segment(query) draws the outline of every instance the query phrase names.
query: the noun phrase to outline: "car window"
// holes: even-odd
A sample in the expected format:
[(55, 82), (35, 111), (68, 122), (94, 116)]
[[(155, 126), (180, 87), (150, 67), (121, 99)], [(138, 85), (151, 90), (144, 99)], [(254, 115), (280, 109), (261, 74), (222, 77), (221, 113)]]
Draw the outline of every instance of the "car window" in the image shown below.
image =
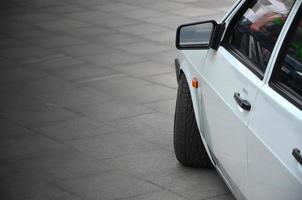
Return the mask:
[(259, 0), (257, 1), (252, 1), (244, 13), (234, 27), (230, 39), (230, 45), (233, 50), (235, 50), (238, 55), (244, 59), (247, 59), (252, 65), (252, 69), (258, 76), (262, 77), (269, 61), (270, 57), (283, 25), (291, 7), (293, 6), (294, 0)]
[(281, 58), (276, 67), (272, 80), (273, 83), (278, 86), (281, 90), (285, 92), (288, 97), (295, 100), (297, 102), (302, 100), (302, 18), (300, 15), (299, 18), (300, 18), (293, 31), (290, 30), (287, 41), (285, 44), (284, 52), (280, 56)]

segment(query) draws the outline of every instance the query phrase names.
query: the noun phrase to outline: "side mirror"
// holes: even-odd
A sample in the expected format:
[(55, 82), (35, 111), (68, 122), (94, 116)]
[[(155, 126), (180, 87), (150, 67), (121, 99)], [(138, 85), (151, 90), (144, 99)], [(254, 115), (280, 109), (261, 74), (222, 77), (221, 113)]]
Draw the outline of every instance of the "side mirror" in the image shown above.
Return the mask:
[(210, 47), (216, 49), (218, 48), (221, 37), (224, 29), (224, 24), (217, 24), (216, 21), (212, 20), (210, 21), (206, 21), (188, 24), (181, 25), (177, 28), (176, 35), (176, 45), (177, 49), (183, 50), (188, 49), (209, 49)]

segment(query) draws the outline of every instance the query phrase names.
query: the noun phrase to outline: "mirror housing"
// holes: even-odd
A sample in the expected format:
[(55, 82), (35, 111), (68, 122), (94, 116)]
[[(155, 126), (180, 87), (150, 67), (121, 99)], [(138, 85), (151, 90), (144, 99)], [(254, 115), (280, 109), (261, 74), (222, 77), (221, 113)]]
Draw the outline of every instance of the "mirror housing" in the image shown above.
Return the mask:
[(219, 46), (221, 38), (225, 28), (225, 24), (217, 24), (217, 22), (213, 20), (212, 20), (200, 22), (193, 23), (180, 25), (177, 29), (176, 34), (176, 48), (180, 50), (193, 49), (197, 50), (213, 48), (213, 49), (217, 50)]

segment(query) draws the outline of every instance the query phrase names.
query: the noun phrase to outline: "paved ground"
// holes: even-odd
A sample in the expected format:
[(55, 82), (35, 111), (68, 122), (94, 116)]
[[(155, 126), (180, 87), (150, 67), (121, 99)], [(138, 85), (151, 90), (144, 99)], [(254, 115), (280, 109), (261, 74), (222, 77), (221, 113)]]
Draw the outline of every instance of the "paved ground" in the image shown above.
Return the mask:
[(178, 54), (174, 47), (174, 33), (177, 25), (181, 23), (221, 17), (234, 0), (73, 0), (17, 0), (13, 1), (1, 0), (0, 5), (0, 146), (0, 199), (40, 200), (117, 199), (159, 199), (163, 200), (204, 199), (228, 200), (233, 198), (222, 181), (214, 170), (187, 169), (180, 166), (175, 159), (172, 144), (172, 133), (176, 88), (173, 60)]

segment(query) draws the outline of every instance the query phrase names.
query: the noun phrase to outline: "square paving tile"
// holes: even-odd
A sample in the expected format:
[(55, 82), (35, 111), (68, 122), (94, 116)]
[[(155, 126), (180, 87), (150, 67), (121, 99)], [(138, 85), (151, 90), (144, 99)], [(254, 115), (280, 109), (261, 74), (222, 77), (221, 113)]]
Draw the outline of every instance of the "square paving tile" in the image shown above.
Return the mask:
[(97, 81), (92, 82), (88, 82), (86, 85), (94, 88), (100, 91), (109, 91), (110, 95), (121, 98), (125, 100), (133, 102), (144, 103), (162, 100), (170, 99), (176, 97), (176, 91), (172, 89), (139, 79), (126, 76), (115, 78), (109, 79), (105, 79)]
[(17, 31), (13, 32), (9, 34), (10, 37), (14, 37), (14, 38), (27, 41), (27, 40), (32, 39), (32, 40), (35, 39), (39, 38), (52, 37), (57, 35), (55, 33), (44, 30), (38, 29), (25, 29), (27, 30)]
[(111, 28), (126, 27), (142, 23), (136, 19), (129, 18), (125, 17), (115, 16), (108, 16), (110, 17), (105, 17), (100, 19), (100, 20), (93, 21), (91, 22), (100, 26), (110, 27)]
[(63, 190), (57, 187), (56, 185), (49, 183), (34, 176), (34, 174), (31, 174), (23, 170), (19, 170), (21, 171), (10, 175), (10, 177), (6, 178), (0, 180), (0, 199), (17, 200), (38, 200), (42, 199), (49, 200), (58, 199), (62, 199), (79, 200), (78, 198), (70, 193)]
[(195, 169), (195, 173), (193, 169), (189, 170), (187, 169), (183, 169), (182, 172), (178, 172), (167, 175), (154, 177), (149, 178), (150, 181), (163, 187), (185, 196), (190, 196), (195, 190), (199, 196), (206, 195), (212, 196), (214, 197), (218, 195), (223, 195), (228, 193), (228, 190), (218, 175), (215, 170), (211, 169), (205, 170), (206, 169), (201, 170)]
[(0, 38), (0, 49), (5, 49), (9, 48), (22, 46), (26, 45), (26, 43), (22, 41), (15, 39), (14, 39), (7, 37), (4, 37)]
[(214, 15), (215, 13), (216, 12), (211, 9), (207, 9), (201, 8), (196, 7), (196, 8), (189, 7), (187, 8), (180, 8), (182, 9), (172, 11), (173, 14), (182, 16), (187, 17), (196, 17), (206, 15)]
[(90, 26), (90, 24), (83, 22), (75, 20), (69, 19), (62, 19), (58, 20), (48, 21), (47, 23), (43, 22), (41, 22), (35, 23), (35, 25), (40, 27), (44, 29), (46, 29), (52, 31), (62, 31), (74, 28), (78, 28), (88, 26)]
[(121, 51), (118, 51), (113, 53), (100, 55), (92, 56), (88, 56), (80, 58), (86, 61), (97, 65), (109, 67), (116, 65), (119, 65), (132, 63), (141, 62), (145, 60), (144, 58)]
[(141, 9), (129, 10), (131, 11), (121, 13), (121, 15), (131, 18), (141, 19), (146, 18), (151, 18), (155, 16), (163, 16), (164, 14), (164, 13), (151, 9), (139, 8)]
[(53, 125), (36, 128), (35, 129), (35, 130), (42, 134), (59, 141), (66, 141), (79, 139), (87, 137), (97, 136), (104, 135), (116, 132), (120, 129), (118, 129), (113, 127), (97, 121), (90, 119), (86, 117), (80, 117), (61, 122), (59, 122)]
[(100, 5), (95, 7), (96, 9), (107, 12), (119, 14), (123, 12), (127, 12), (133, 10), (139, 9), (139, 7), (132, 5), (127, 4), (120, 2), (115, 3), (115, 2), (110, 4), (104, 5)]
[(140, 24), (136, 25), (128, 26), (120, 28), (119, 29), (119, 30), (125, 33), (136, 35), (142, 35), (146, 34), (155, 33), (161, 32), (166, 30), (168, 29), (163, 28), (163, 27), (150, 24)]
[(143, 153), (137, 153), (121, 157), (105, 160), (109, 163), (115, 167), (128, 172), (134, 175), (142, 177), (150, 177), (161, 176), (177, 171), (178, 165), (175, 161), (175, 157), (173, 153), (166, 150), (157, 150)]
[(141, 63), (136, 63), (124, 65), (120, 65), (114, 66), (112, 68), (118, 71), (134, 76), (140, 77), (159, 74), (170, 72), (174, 69), (164, 65), (153, 62), (139, 62)]
[(100, 121), (112, 121), (110, 120), (125, 118), (139, 115), (152, 112), (152, 110), (140, 105), (138, 105), (134, 103), (130, 103), (122, 101), (114, 100), (115, 101), (102, 102), (100, 103), (84, 105), (74, 106), (69, 107), (70, 110)]
[(133, 197), (128, 198), (125, 200), (159, 200), (163, 199), (168, 200), (185, 200), (185, 198), (177, 194), (166, 190), (162, 190), (162, 191), (150, 193), (143, 195), (141, 195)]
[(11, 88), (17, 91), (24, 91), (24, 93), (33, 94), (39, 94), (56, 92), (60, 91), (64, 91), (76, 88), (79, 86), (67, 80), (62, 79), (62, 78), (54, 76), (45, 76), (44, 78), (38, 79), (28, 80), (25, 82), (17, 83), (19, 82), (14, 82), (11, 84)]
[(79, 139), (66, 142), (66, 143), (79, 150), (86, 153), (92, 155), (101, 160), (106, 159), (114, 158), (132, 154), (140, 152), (148, 152), (157, 148), (157, 146), (153, 144), (149, 141), (143, 136), (137, 135), (134, 136), (123, 131), (118, 131), (120, 132), (105, 135), (86, 138)]
[[(131, 117), (114, 120), (110, 122), (109, 123), (113, 126), (118, 128), (122, 130), (130, 128), (130, 130), (133, 128), (142, 128), (141, 130), (142, 132), (138, 134), (149, 136), (151, 139), (154, 135), (153, 134), (160, 134), (172, 132), (173, 128), (173, 119), (171, 116), (159, 113), (160, 112), (152, 112), (154, 113), (149, 113)], [(152, 134), (148, 131), (150, 130), (154, 133)], [(144, 130), (145, 128), (146, 132), (145, 134)]]
[(40, 70), (35, 69), (27, 69), (23, 67), (7, 67), (7, 69), (2, 69), (1, 71), (0, 78), (0, 82), (5, 83), (3, 84), (16, 83), (25, 83), (31, 81), (39, 80), (45, 78), (49, 76), (48, 74)]
[(39, 68), (43, 69), (52, 68), (62, 67), (71, 66), (82, 64), (85, 64), (85, 62), (76, 58), (68, 56), (61, 54), (56, 54), (54, 55), (47, 56), (40, 58), (32, 59), (31, 61), (26, 63), (26, 66), (30, 68)]
[(83, 63), (84, 64), (77, 65), (73, 65), (64, 67), (60, 67), (56, 68), (54, 67), (46, 69), (45, 71), (53, 75), (56, 75), (68, 80), (75, 81), (80, 81), (80, 82), (85, 80), (97, 77), (103, 77), (115, 74), (117, 74), (118, 73), (107, 68), (98, 66), (93, 64)]
[(66, 179), (81, 177), (92, 174), (109, 171), (113, 169), (110, 165), (98, 160), (94, 157), (82, 153), (72, 148), (67, 148), (56, 152), (46, 153), (41, 156), (32, 157), (30, 158), (20, 159), (14, 162), (15, 165), (24, 168), (29, 171), (35, 172), (49, 181), (54, 182)]
[[(132, 54), (138, 55), (147, 54), (151, 54), (171, 50), (171, 47), (167, 46), (168, 45), (155, 44), (151, 42), (139, 42), (137, 43), (127, 44), (118, 46), (119, 49), (123, 50)], [(140, 51), (137, 51), (137, 49), (140, 49)]]
[(109, 46), (113, 48), (115, 48), (119, 45), (126, 44), (128, 44), (136, 42), (144, 41), (144, 39), (134, 35), (129, 34), (119, 33), (113, 32), (115, 33), (105, 35), (101, 35), (89, 38), (87, 39), (91, 42), (92, 42)]
[(30, 128), (43, 126), (50, 125), (57, 122), (66, 120), (78, 117), (79, 115), (66, 109), (49, 107), (45, 106), (46, 107), (33, 108), (19, 109), (9, 110), (2, 113), (2, 116), (8, 119)]
[(27, 40), (31, 43), (41, 47), (48, 48), (62, 47), (66, 46), (77, 45), (86, 43), (86, 41), (78, 40), (80, 39), (73, 38), (69, 36), (53, 36), (51, 37), (47, 37), (36, 39), (38, 38), (36, 38), (29, 40)]
[(90, 43), (88, 44), (82, 44), (64, 47), (60, 48), (56, 48), (56, 52), (57, 51), (66, 55), (68, 55), (74, 57), (80, 57), (98, 55), (108, 53), (112, 53), (115, 51), (109, 47), (108, 46), (91, 44)]
[(82, 38), (88, 40), (91, 38), (89, 37), (101, 36), (105, 36), (105, 35), (114, 33), (114, 30), (109, 29), (108, 27), (97, 27), (92, 25), (88, 27), (83, 27), (72, 29), (70, 29), (67, 31), (65, 33), (73, 36)]
[(54, 52), (47, 50), (46, 49), (32, 46), (27, 45), (25, 46), (21, 46), (0, 50), (0, 55), (5, 58), (9, 59), (13, 61), (21, 61), (19, 62), (26, 61), (24, 62), (29, 61), (36, 58), (39, 58), (55, 54)]
[(58, 19), (58, 17), (56, 15), (47, 13), (40, 12), (38, 13), (29, 13), (21, 15), (16, 15), (11, 17), (14, 19), (15, 19), (29, 23), (38, 22), (40, 22), (54, 20)]
[(149, 103), (145, 104), (144, 105), (152, 109), (153, 109), (158, 112), (165, 114), (171, 115), (173, 116), (175, 111), (175, 107), (176, 101), (175, 99), (170, 99), (172, 100), (166, 100), (154, 102)]
[(177, 84), (176, 75), (175, 71), (172, 72), (160, 74), (157, 74), (143, 77), (144, 80), (147, 80), (170, 88), (177, 89)]
[(57, 183), (66, 190), (71, 192), (84, 199), (90, 200), (101, 199), (111, 200), (112, 199), (120, 199), (144, 194), (154, 192), (161, 190), (162, 189), (153, 184), (147, 182), (143, 180), (135, 178), (124, 173), (119, 171), (112, 171), (96, 174), (86, 176), (72, 179)]
[(50, 93), (37, 94), (37, 100), (43, 103), (44, 104), (49, 105), (55, 107), (65, 107), (78, 106), (90, 104), (100, 103), (113, 100), (115, 99), (111, 96), (103, 92), (99, 92), (90, 88), (80, 87), (77, 88), (68, 90), (66, 90), (60, 91), (49, 94)]
[(8, 160), (13, 160), (40, 155), (46, 152), (56, 151), (56, 150), (64, 148), (62, 144), (43, 136), (37, 134), (32, 132), (25, 129), (24, 132), (21, 133), (17, 135), (9, 136), (1, 136), (0, 145), (0, 158)]

